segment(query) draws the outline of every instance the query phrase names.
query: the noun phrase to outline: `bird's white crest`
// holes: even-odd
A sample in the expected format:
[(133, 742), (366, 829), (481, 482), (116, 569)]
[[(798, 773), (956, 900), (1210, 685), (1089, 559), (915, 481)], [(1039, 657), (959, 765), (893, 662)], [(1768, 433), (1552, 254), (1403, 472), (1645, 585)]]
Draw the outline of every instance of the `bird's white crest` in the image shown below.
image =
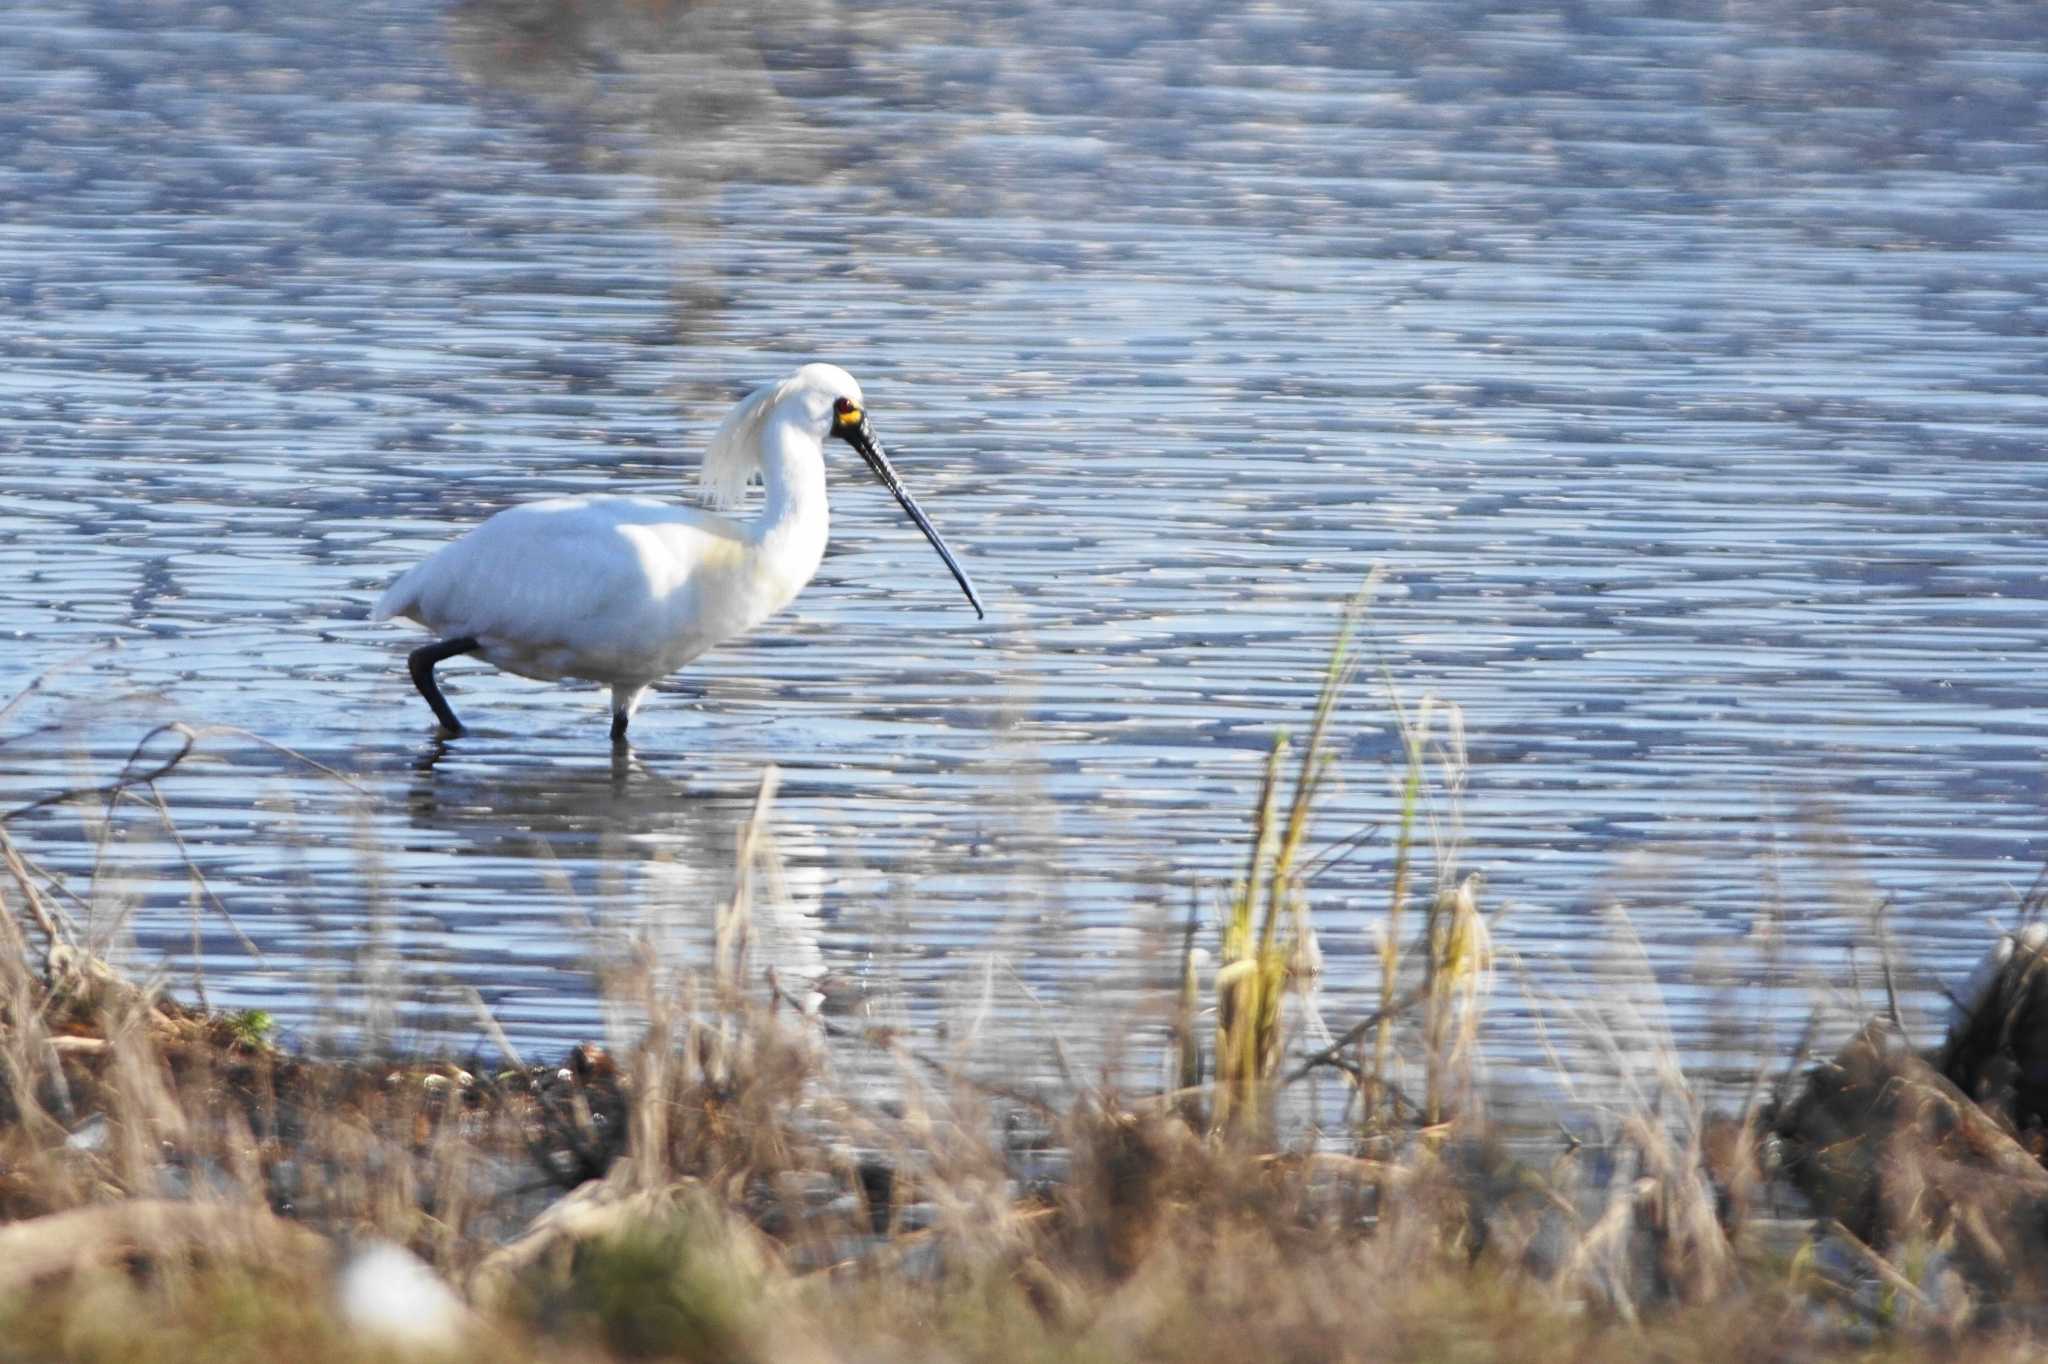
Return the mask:
[(810, 363), (782, 379), (765, 384), (742, 399), (725, 418), (709, 444), (700, 473), (701, 497), (706, 506), (726, 511), (739, 505), (749, 484), (760, 473), (760, 431), (768, 417), (785, 398), (810, 390), (829, 398), (846, 397), (859, 406), (863, 402), (860, 387), (847, 371), (826, 363)]

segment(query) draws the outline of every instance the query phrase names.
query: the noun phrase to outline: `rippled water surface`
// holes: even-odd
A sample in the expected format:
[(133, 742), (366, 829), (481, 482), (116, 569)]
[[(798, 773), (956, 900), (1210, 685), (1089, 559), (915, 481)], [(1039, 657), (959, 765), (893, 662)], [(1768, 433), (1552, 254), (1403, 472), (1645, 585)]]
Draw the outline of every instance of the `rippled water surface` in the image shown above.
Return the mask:
[[(1461, 849), (1535, 991), (1571, 990), (1604, 952), (1603, 905), (1625, 904), (1690, 1038), (1728, 1005), (1686, 970), (1789, 912), (1798, 959), (1843, 983), (1875, 902), (1918, 965), (1958, 972), (2042, 861), (2048, 406), (2048, 19), (2032, 5), (1614, 5), (1161, 3), (1098, 16), (1035, 1), (944, 6), (165, 3), (24, 0), (0, 63), (0, 690), (83, 654), (0, 722), (5, 805), (109, 778), (156, 723), (199, 726), (196, 753), (160, 785), (183, 848), (150, 806), (44, 808), (7, 828), (91, 901), (71, 908), (185, 985), (197, 963), (213, 1003), (269, 1008), (296, 1034), (397, 1009), (400, 1029), (473, 1036), (472, 986), (519, 1042), (554, 1046), (600, 1026), (590, 966), (644, 924), (699, 954), (763, 767), (775, 764), (786, 901), (767, 950), (793, 975), (833, 968), (881, 986), (915, 1019), (986, 988), (1004, 1010), (1113, 1010), (1130, 1000), (1146, 937), (1233, 874), (1269, 736), (1306, 720), (1340, 602), (1383, 566), (1325, 840), (1392, 818), (1397, 751), (1385, 688), (1457, 703), (1468, 747)], [(630, 762), (608, 752), (601, 692), (444, 667), (473, 734), (439, 748), (402, 667), (412, 636), (366, 619), (378, 588), (433, 545), (521, 498), (610, 487), (686, 495), (704, 438), (736, 395), (810, 357), (853, 369), (900, 467), (991, 603), (982, 625), (858, 463), (835, 466), (833, 551), (793, 612), (676, 677), (642, 712)], [(1364, 997), (1391, 858), (1385, 833), (1316, 879), (1334, 1024)], [(1534, 1061), (1534, 1042), (1509, 1022), (1496, 1054)]]

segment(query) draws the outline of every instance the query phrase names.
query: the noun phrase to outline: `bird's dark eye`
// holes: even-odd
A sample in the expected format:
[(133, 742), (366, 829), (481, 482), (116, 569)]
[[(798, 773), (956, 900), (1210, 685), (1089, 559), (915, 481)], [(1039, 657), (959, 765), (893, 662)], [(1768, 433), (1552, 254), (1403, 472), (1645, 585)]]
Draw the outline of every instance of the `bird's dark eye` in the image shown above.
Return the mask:
[(862, 419), (861, 409), (848, 398), (840, 397), (834, 402), (835, 426), (841, 429), (849, 429), (858, 425)]
[(850, 400), (843, 396), (835, 400), (834, 408), (835, 414), (843, 415), (853, 410), (854, 406)]

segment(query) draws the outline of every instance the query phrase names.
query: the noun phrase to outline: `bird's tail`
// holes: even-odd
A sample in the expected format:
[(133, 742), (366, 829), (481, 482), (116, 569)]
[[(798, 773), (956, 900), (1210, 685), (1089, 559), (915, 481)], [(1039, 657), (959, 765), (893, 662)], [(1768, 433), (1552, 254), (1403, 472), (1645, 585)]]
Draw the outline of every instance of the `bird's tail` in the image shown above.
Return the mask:
[(417, 565), (392, 582), (378, 598), (372, 609), (371, 616), (372, 621), (382, 621), (407, 614), (416, 605), (418, 569)]

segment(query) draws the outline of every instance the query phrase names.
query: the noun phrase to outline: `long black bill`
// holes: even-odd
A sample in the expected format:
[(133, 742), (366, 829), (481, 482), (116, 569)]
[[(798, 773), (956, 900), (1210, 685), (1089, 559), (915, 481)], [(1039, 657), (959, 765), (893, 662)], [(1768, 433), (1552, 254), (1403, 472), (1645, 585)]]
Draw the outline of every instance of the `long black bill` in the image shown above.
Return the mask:
[(876, 438), (866, 417), (862, 415), (858, 425), (843, 436), (862, 456), (876, 476), (892, 494), (931, 543), (956, 579), (979, 618), (985, 618), (985, 612), (970, 579), (943, 541), (930, 521), (907, 490), (903, 486)]

